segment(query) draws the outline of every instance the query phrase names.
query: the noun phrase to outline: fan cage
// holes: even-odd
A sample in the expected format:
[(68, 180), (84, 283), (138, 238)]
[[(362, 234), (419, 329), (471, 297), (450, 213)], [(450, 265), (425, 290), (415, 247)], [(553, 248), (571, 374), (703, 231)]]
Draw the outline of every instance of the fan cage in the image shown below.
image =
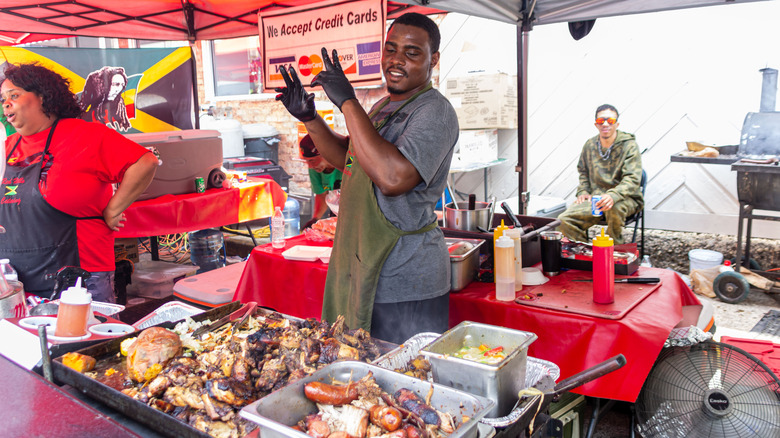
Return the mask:
[(687, 347), (673, 347), (662, 350), (636, 402), (637, 427), (640, 434), (646, 438), (721, 437), (780, 437), (780, 380), (765, 364), (749, 353), (732, 345), (710, 341)]

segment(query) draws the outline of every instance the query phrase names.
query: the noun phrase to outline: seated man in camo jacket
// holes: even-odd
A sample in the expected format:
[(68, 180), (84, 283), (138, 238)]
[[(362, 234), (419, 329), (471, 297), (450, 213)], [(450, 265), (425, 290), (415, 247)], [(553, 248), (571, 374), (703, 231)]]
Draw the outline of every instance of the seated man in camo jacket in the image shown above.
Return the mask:
[(611, 105), (605, 104), (597, 107), (595, 125), (599, 132), (597, 136), (590, 138), (583, 146), (577, 167), (579, 174), (579, 182), (574, 203), (558, 217), (561, 221), (560, 229), (569, 239), (584, 242), (588, 241), (587, 230), (600, 221), (601, 217), (591, 215), (591, 195), (601, 195), (601, 199), (596, 205), (604, 214), (607, 224), (607, 234), (614, 239), (615, 244), (623, 243), (622, 231), (626, 218), (643, 208), (643, 198), (640, 185), (642, 172), (641, 154), (633, 134), (616, 130), (619, 126), (617, 109)]

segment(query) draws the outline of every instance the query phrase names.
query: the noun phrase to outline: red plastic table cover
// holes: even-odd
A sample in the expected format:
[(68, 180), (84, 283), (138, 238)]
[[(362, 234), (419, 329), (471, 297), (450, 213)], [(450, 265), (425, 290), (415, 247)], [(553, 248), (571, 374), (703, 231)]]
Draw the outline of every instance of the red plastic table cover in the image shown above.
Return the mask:
[[(561, 369), (561, 378), (566, 378), (621, 353), (627, 358), (627, 366), (575, 389), (574, 392), (589, 396), (634, 402), (668, 335), (683, 317), (683, 306), (700, 305), (699, 301), (680, 277), (670, 270), (640, 267), (635, 275), (661, 277), (661, 286), (629, 311), (623, 318), (615, 320), (495, 300), (495, 284), (473, 282), (462, 290), (450, 295), (450, 328), (465, 320), (492, 324), (536, 333), (539, 337), (529, 348), (529, 355), (556, 363)], [(330, 245), (332, 242), (312, 242), (301, 235), (288, 240), (285, 249), (273, 249), (268, 245), (256, 247), (252, 252), (240, 280), (234, 299), (243, 302), (254, 301), (288, 315), (320, 318), (327, 265), (319, 262), (286, 261), (280, 254), (295, 245)], [(564, 277), (583, 278), (583, 271), (570, 270), (560, 275)], [(523, 292), (533, 291), (536, 286), (524, 286)]]
[(243, 303), (255, 301), (260, 305), (274, 309), (285, 314), (302, 318), (313, 317), (320, 320), (324, 288), (328, 265), (318, 260), (313, 262), (305, 261), (287, 260), (281, 255), (285, 251), (297, 245), (320, 246), (332, 246), (332, 241), (316, 241), (308, 239), (303, 235), (287, 238), (285, 248), (277, 249), (268, 244), (254, 248), (246, 264), (233, 299)]
[(272, 216), (275, 206), (285, 207), (286, 194), (278, 183), (271, 179), (257, 177), (230, 189), (211, 188), (204, 193), (195, 193), (176, 195), (166, 195), (133, 203), (125, 212), (127, 219), (123, 228), (114, 235), (118, 238), (155, 236), (180, 233), (244, 222)]

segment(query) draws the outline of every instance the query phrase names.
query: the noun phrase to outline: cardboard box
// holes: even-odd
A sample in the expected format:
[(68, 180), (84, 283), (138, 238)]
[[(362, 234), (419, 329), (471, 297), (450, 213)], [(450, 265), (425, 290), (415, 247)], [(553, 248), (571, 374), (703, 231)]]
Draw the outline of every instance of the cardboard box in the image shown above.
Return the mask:
[(498, 134), (497, 129), (492, 129), (488, 130), (460, 130), (458, 142), (456, 145), (457, 157), (461, 162), (468, 163), (487, 163), (498, 159)]
[(115, 259), (117, 261), (125, 259), (129, 260), (135, 264), (139, 263), (138, 238), (117, 238), (114, 243)]
[(518, 116), (517, 99), (517, 77), (502, 73), (495, 74), (474, 74), (448, 79), (443, 92), (455, 109), (461, 129), (488, 129), (492, 128), (509, 129), (516, 129)]

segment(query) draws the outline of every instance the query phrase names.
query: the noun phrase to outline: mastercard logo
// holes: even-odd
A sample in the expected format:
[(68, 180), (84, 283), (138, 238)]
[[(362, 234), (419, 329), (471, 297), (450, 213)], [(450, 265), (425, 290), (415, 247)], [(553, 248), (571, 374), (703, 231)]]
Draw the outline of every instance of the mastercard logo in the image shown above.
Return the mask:
[(299, 59), (298, 64), (298, 71), (302, 76), (316, 75), (320, 73), (323, 69), (323, 63), (322, 58), (318, 55), (313, 55), (309, 56), (303, 56)]

